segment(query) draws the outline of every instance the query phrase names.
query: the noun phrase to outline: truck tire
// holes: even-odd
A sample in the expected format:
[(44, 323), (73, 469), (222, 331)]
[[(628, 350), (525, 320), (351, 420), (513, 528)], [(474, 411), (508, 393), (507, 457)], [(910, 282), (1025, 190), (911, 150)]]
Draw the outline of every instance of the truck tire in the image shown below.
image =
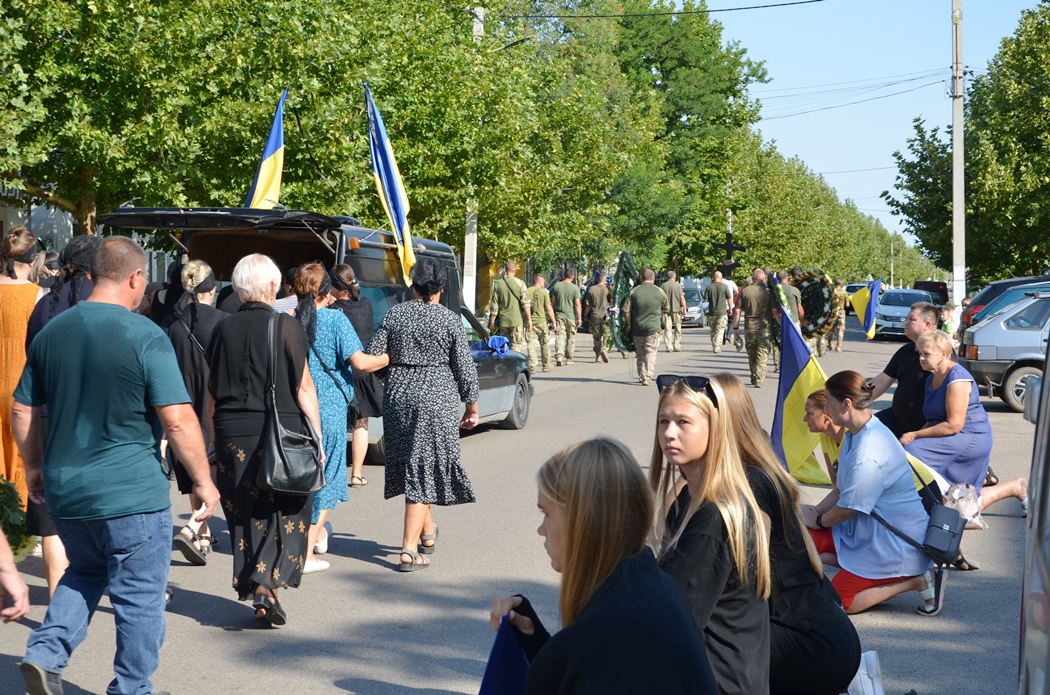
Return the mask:
[(1007, 374), (999, 388), (1000, 398), (1013, 410), (1020, 413), (1024, 411), (1024, 399), (1026, 387), (1026, 379), (1029, 375), (1042, 376), (1042, 370), (1032, 366), (1023, 366), (1012, 369)]
[(523, 373), (518, 375), (515, 385), (514, 399), (512, 405), (511, 411), (499, 425), (504, 429), (510, 429), (519, 430), (525, 427), (528, 419), (530, 404), (530, 397), (528, 377)]

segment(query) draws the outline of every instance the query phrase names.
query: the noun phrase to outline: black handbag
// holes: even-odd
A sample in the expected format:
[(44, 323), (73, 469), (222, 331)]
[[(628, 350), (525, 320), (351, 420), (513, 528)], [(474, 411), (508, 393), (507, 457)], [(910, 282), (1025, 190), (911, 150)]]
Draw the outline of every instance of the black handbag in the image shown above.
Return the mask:
[(889, 530), (910, 545), (920, 550), (937, 564), (955, 564), (961, 556), (960, 545), (966, 521), (957, 510), (944, 506), (939, 495), (935, 496), (933, 492), (922, 478), (916, 471), (915, 476), (922, 482), (923, 490), (922, 498), (924, 503), (936, 499), (927, 508), (930, 518), (923, 543), (920, 543), (895, 527), (873, 510), (871, 516), (881, 523)]
[(323, 465), (320, 460), (320, 440), (307, 418), (302, 418), (307, 434), (287, 431), (280, 421), (276, 403), (276, 363), (275, 330), (278, 314), (274, 313), (268, 319), (268, 382), (266, 396), (266, 409), (261, 440), (261, 458), (256, 484), (263, 490), (281, 494), (305, 496), (317, 492), (326, 484)]

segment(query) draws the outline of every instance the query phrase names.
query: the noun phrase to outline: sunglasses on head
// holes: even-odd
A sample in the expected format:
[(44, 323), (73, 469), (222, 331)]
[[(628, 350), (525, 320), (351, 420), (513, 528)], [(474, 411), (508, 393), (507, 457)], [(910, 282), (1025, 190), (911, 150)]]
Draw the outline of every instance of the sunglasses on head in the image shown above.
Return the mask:
[(658, 375), (655, 381), (657, 388), (662, 392), (672, 385), (680, 381), (693, 391), (705, 393), (717, 407), (717, 400), (713, 390), (710, 385), (711, 381), (708, 377), (698, 376)]

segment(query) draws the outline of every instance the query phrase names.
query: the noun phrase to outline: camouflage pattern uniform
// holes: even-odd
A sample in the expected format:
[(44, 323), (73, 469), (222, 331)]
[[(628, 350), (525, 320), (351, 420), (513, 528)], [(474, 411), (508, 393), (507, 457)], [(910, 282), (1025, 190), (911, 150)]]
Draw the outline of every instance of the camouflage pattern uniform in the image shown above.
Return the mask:
[(534, 286), (528, 289), (525, 296), (526, 302), (530, 305), (532, 314), (532, 330), (528, 334), (528, 356), (531, 372), (535, 373), (540, 371), (542, 362), (542, 371), (552, 371), (547, 308), (550, 304), (549, 292), (545, 288)]
[(848, 295), (844, 289), (840, 288), (836, 288), (832, 294), (831, 321), (832, 325), (830, 329), (826, 334), (828, 337), (828, 349), (832, 349), (837, 352), (841, 352), (845, 329), (846, 317), (845, 304), (848, 299)]
[(754, 284), (742, 290), (738, 305), (745, 323), (745, 339), (752, 385), (761, 389), (766, 374), (767, 362), (771, 347), (770, 328), (773, 321), (769, 291), (764, 285)]
[(611, 338), (611, 331), (606, 321), (608, 309), (610, 304), (607, 289), (604, 283), (600, 285), (595, 285), (588, 289), (585, 298), (586, 304), (588, 308), (589, 330), (593, 340), (593, 349), (595, 353), (595, 362), (601, 361), (608, 362), (607, 346)]

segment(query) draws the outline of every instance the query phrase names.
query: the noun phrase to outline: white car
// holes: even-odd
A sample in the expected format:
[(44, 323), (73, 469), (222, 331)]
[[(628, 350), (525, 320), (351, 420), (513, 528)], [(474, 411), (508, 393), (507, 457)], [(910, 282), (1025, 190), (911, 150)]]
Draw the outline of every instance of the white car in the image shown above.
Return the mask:
[(933, 303), (933, 296), (928, 292), (920, 290), (904, 289), (887, 290), (881, 297), (876, 308), (875, 323), (875, 337), (891, 335), (905, 337), (904, 321), (909, 312), (912, 305), (918, 302), (928, 302)]

